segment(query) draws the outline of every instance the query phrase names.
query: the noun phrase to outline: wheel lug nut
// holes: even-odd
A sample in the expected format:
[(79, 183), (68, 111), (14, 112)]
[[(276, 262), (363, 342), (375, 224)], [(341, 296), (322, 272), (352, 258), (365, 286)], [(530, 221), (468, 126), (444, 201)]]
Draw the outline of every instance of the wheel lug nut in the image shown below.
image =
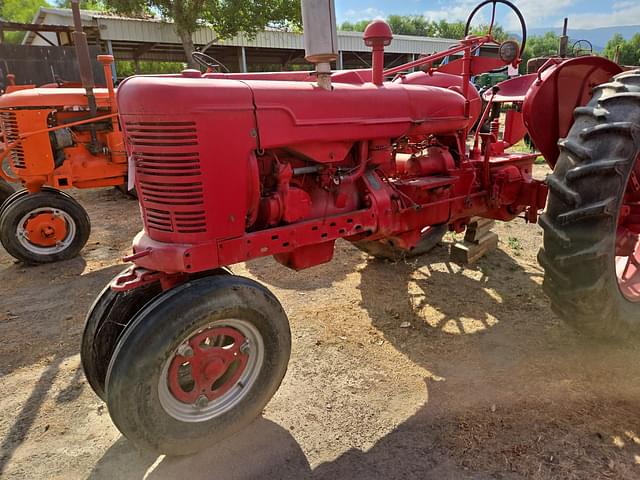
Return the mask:
[(209, 401), (208, 402), (208, 398), (203, 394), (204, 395), (200, 395), (196, 401), (195, 404), (196, 407), (201, 409), (207, 406)]
[(241, 346), (240, 347), (240, 352), (244, 354), (247, 354), (250, 350), (250, 345), (249, 340), (245, 340)]
[(193, 356), (193, 350), (190, 345), (186, 344), (183, 344), (178, 347), (176, 354), (185, 357), (189, 357)]

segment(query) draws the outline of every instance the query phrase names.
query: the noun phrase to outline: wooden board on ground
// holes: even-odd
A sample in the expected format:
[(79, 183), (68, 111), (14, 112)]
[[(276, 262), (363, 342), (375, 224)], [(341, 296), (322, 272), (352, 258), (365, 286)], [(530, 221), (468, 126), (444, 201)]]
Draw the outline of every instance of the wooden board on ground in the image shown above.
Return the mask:
[(490, 230), (495, 226), (495, 221), (488, 219), (474, 217), (467, 228), (463, 242), (458, 242), (452, 246), (450, 255), (451, 261), (460, 264), (471, 264), (475, 262), (489, 251), (495, 249), (498, 244), (498, 235)]

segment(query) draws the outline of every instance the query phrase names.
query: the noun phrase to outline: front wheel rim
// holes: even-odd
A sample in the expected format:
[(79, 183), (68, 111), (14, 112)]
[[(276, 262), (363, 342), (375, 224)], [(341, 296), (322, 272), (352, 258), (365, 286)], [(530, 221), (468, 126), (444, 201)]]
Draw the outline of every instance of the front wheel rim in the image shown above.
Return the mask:
[(62, 210), (49, 207), (42, 207), (31, 210), (20, 219), (16, 228), (16, 237), (20, 245), (29, 252), (39, 255), (48, 255), (60, 253), (70, 247), (75, 238), (77, 229), (76, 223), (70, 214)]
[(265, 352), (262, 336), (256, 327), (249, 322), (239, 319), (225, 319), (216, 321), (187, 335), (177, 349), (173, 350), (164, 363), (159, 380), (158, 389), (159, 401), (166, 413), (182, 422), (204, 422), (220, 416), (238, 405), (246, 396), (256, 382), (264, 361)]

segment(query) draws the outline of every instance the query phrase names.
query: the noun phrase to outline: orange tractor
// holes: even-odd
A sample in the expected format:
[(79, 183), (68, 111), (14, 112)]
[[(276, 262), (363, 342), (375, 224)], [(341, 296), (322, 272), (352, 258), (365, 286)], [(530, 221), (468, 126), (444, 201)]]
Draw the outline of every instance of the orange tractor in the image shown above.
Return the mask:
[[(0, 122), (4, 145), (0, 155), (0, 175), (5, 181), (21, 183), (25, 188), (10, 195), (0, 206), (0, 241), (9, 254), (21, 261), (32, 264), (53, 262), (75, 257), (87, 242), (91, 229), (89, 217), (83, 207), (63, 190), (71, 188), (91, 188), (124, 185), (127, 177), (127, 159), (118, 122), (114, 88), (110, 67), (114, 57), (107, 55), (98, 55), (98, 60), (103, 64), (107, 88), (95, 88), (86, 37), (82, 31), (77, 3), (72, 1), (75, 27), (74, 34), (83, 88), (18, 87), (0, 97)], [(11, 186), (0, 184), (0, 192), (10, 193)]]
[[(0, 205), (10, 196), (14, 193), (14, 189), (0, 174)], [(5, 85), (0, 85), (0, 96), (3, 94), (11, 91), (10, 89), (15, 86), (15, 77), (13, 74), (9, 74), (6, 76), (8, 85), (5, 88)], [(0, 142), (4, 142), (3, 138), (0, 132)], [(2, 168), (2, 164), (0, 162), (0, 169)]]

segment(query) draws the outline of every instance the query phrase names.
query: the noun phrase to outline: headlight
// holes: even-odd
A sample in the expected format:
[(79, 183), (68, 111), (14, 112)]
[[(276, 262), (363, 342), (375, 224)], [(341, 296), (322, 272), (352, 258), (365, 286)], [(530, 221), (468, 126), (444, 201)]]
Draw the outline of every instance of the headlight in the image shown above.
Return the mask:
[(518, 56), (520, 47), (518, 43), (514, 40), (507, 40), (500, 45), (499, 50), (499, 56), (502, 61), (506, 63), (512, 63)]

